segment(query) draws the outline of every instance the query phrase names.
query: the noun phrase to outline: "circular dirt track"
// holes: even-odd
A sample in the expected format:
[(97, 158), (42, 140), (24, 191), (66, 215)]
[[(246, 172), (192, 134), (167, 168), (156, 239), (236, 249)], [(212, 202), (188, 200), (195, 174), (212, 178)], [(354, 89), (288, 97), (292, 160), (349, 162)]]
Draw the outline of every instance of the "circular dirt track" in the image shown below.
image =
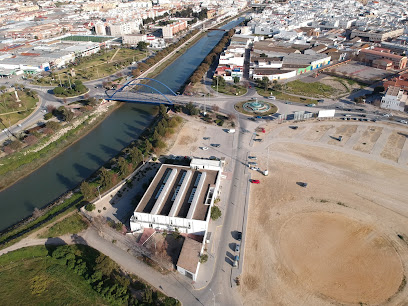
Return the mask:
[(381, 303), (397, 292), (403, 278), (403, 269), (399, 255), (389, 241), (371, 227), (339, 214), (334, 214), (318, 212), (296, 214), (281, 227), (279, 242), (281, 259), (285, 267), (294, 274), (296, 283), (301, 282), (306, 289), (320, 296), (324, 296), (342, 303)]

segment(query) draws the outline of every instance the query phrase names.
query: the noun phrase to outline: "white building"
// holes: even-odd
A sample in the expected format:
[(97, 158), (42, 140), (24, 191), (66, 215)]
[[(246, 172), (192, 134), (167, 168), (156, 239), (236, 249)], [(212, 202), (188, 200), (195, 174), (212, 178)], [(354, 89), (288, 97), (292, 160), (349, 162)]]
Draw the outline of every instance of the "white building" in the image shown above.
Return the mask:
[(404, 111), (406, 103), (408, 102), (408, 95), (404, 93), (404, 90), (399, 87), (391, 86), (390, 85), (385, 95), (382, 97), (380, 107), (386, 109), (398, 111)]
[(110, 35), (117, 37), (129, 34), (135, 33), (139, 33), (140, 32), (139, 28), (140, 22), (139, 20), (137, 21), (125, 22), (121, 23), (117, 23), (109, 25), (110, 31)]
[(140, 42), (142, 41), (145, 42), (147, 41), (147, 35), (143, 34), (134, 34), (130, 35), (124, 35), (122, 38), (122, 40), (123, 44), (136, 45)]
[(221, 161), (193, 159), (189, 167), (163, 164), (159, 170), (137, 206), (130, 220), (130, 225), (131, 231), (141, 231), (145, 228), (153, 228), (158, 230), (175, 231), (177, 227), (180, 233), (190, 233), (200, 235), (204, 235), (207, 230), (210, 215), (210, 211), (218, 192), (221, 176), (222, 165)]

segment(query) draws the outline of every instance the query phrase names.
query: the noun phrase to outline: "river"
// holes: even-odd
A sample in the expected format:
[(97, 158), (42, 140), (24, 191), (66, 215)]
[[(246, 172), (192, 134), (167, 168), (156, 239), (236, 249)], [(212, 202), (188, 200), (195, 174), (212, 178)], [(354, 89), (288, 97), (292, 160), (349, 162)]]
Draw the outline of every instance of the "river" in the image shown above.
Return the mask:
[[(42, 208), (65, 192), (77, 186), (81, 181), (89, 176), (133, 140), (136, 139), (153, 118), (153, 106), (145, 104), (137, 104), (129, 103), (117, 109), (99, 125), (88, 134), (43, 166), (37, 170), (0, 193), (0, 230), (7, 228), (32, 214), (35, 208)], [(208, 33), (159, 74), (155, 79), (164, 83), (176, 92), (184, 83), (191, 74), (223, 36), (224, 32), (218, 31), (213, 31)], [(228, 30), (238, 25), (243, 19), (241, 18), (230, 22), (221, 28)], [(164, 88), (157, 88), (165, 93)]]

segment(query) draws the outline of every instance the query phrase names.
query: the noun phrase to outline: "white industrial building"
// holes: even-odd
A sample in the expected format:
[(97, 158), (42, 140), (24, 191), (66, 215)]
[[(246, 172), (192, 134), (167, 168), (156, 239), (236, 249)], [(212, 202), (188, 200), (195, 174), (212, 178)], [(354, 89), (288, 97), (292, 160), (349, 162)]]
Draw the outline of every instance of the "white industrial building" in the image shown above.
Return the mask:
[(217, 197), (221, 178), (222, 162), (216, 160), (192, 159), (190, 166), (183, 166), (163, 164), (159, 170), (137, 206), (130, 220), (130, 227), (132, 232), (141, 231), (145, 228), (153, 228), (159, 230), (175, 231), (177, 227), (179, 232), (200, 235), (204, 235), (207, 229), (210, 216), (210, 211), (216, 197)]

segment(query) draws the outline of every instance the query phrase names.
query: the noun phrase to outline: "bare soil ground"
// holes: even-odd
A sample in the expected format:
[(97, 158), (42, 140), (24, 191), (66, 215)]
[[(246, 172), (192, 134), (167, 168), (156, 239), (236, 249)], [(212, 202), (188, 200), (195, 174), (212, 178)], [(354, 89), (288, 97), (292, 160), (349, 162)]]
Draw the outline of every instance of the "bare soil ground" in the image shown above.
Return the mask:
[(336, 130), (332, 137), (337, 138), (342, 135), (342, 141), (339, 141), (336, 139), (331, 138), (328, 142), (328, 144), (341, 146), (345, 146), (344, 145), (356, 131), (357, 129), (357, 125), (351, 125), (345, 124), (347, 125), (342, 125), (336, 128)]
[(383, 130), (383, 128), (378, 126), (369, 126), (364, 132), (362, 136), (358, 141), (353, 148), (355, 150), (360, 151), (366, 153), (370, 153), (381, 134)]
[(303, 126), (298, 126), (298, 128), (296, 129), (290, 128), (290, 126), (288, 126), (287, 129), (282, 130), (279, 134), (279, 137), (287, 138), (291, 138), (297, 135), (306, 128)]
[(187, 122), (180, 131), (178, 135), (172, 150), (176, 152), (180, 151), (187, 152), (191, 151), (195, 151), (199, 148), (201, 140), (202, 140), (204, 135), (205, 135), (206, 127), (201, 125), (202, 126), (195, 126)]
[(333, 127), (333, 125), (322, 125), (318, 126), (315, 126), (311, 127), (304, 137), (305, 140), (314, 141), (318, 141), (329, 129)]
[[(251, 186), (250, 202), (244, 259), (244, 267), (240, 289), (244, 305), (300, 305), (319, 305), (360, 304), (406, 305), (408, 294), (405, 278), (408, 262), (408, 206), (406, 206), (408, 170), (330, 149), (294, 143), (274, 143), (271, 147), (269, 177), (253, 172), (252, 178), (261, 180), (261, 184)], [(308, 182), (307, 188), (300, 187), (296, 182)]]
[(398, 162), (398, 160), (407, 137), (401, 133), (394, 131), (389, 137), (386, 145), (381, 153), (381, 156), (387, 159), (389, 159), (393, 161)]

